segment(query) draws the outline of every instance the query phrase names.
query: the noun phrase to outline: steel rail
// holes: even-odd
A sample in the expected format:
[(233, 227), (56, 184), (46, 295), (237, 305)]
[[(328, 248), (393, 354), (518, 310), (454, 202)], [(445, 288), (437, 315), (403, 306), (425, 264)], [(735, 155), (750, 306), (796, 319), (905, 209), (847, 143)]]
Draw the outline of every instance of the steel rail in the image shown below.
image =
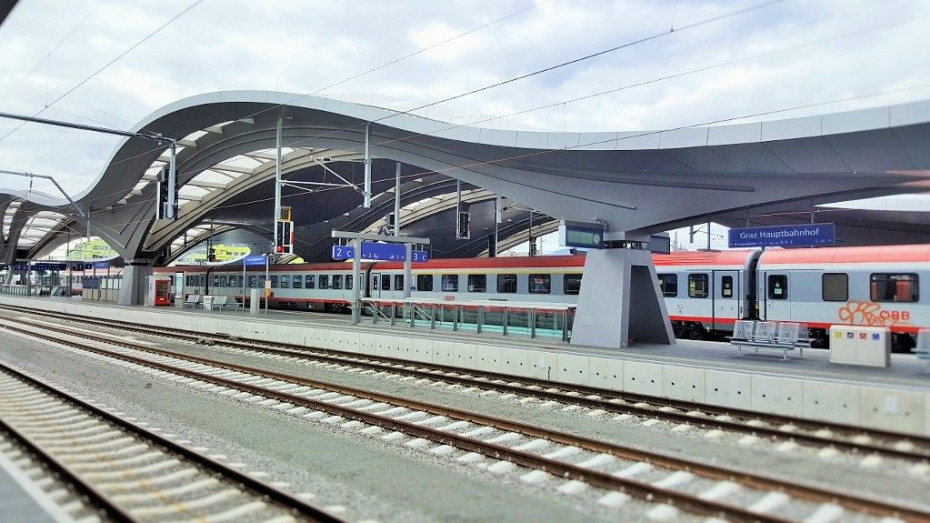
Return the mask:
[[(930, 461), (930, 437), (926, 437), (823, 421), (814, 421), (793, 417), (656, 397), (634, 393), (613, 391), (580, 385), (555, 382), (491, 372), (459, 368), (445, 365), (326, 349), (311, 348), (253, 340), (232, 339), (222, 336), (175, 329), (154, 329), (127, 322), (104, 320), (81, 316), (82, 319), (102, 325), (116, 325), (159, 336), (173, 336), (193, 340), (213, 339), (224, 345), (315, 359), (381, 371), (388, 369), (394, 373), (472, 386), (483, 389), (503, 391), (618, 413), (653, 416), (675, 422), (705, 428), (714, 428), (780, 439), (787, 439), (819, 446), (831, 446), (856, 453), (873, 453), (913, 461)], [(852, 437), (862, 435), (874, 438), (914, 442), (923, 447), (923, 451), (898, 448), (873, 442), (844, 439), (816, 434), (820, 429)], [(747, 420), (721, 419), (660, 410), (668, 406), (683, 411), (696, 411), (712, 416), (725, 416)], [(457, 374), (457, 376), (439, 375), (429, 371), (399, 367), (397, 365)], [(44, 313), (50, 316), (71, 319), (64, 315), (26, 308), (27, 311)], [(361, 356), (385, 364), (357, 361)], [(760, 426), (747, 422), (760, 421), (774, 426)], [(611, 398), (631, 403), (624, 405), (613, 403)], [(785, 430), (782, 426), (795, 426), (801, 431)], [(583, 396), (597, 395), (604, 399), (594, 399)], [(487, 377), (483, 379), (466, 376), (462, 374)], [(632, 403), (647, 403), (648, 407), (638, 406)], [(559, 388), (566, 392), (541, 389)]]
[[(221, 475), (226, 479), (240, 484), (289, 508), (302, 516), (318, 522), (347, 523), (345, 519), (335, 516), (316, 506), (300, 498), (276, 488), (243, 472), (202, 454), (174, 441), (117, 416), (10, 366), (0, 362), (0, 371), (8, 374), (34, 387), (74, 405), (125, 430), (152, 442)], [(89, 485), (75, 473), (46, 453), (35, 443), (17, 432), (4, 421), (0, 419), (4, 429), (16, 434), (18, 438), (26, 439), (31, 450), (45, 457), (55, 464), (56, 470), (60, 470), (78, 485)], [(110, 513), (109, 505), (113, 506), (118, 519), (137, 521), (105, 495), (90, 486), (86, 486), (92, 491), (91, 496), (95, 501), (102, 500), (101, 505)]]
[[(848, 508), (874, 515), (904, 518), (909, 521), (930, 521), (930, 512), (922, 509), (849, 494), (845, 492), (792, 482), (741, 470), (671, 456), (481, 414), (310, 379), (304, 377), (269, 371), (137, 345), (130, 342), (94, 336), (83, 333), (73, 334), (62, 328), (58, 332), (161, 356), (331, 391), (467, 421), (583, 449), (636, 461), (651, 463), (674, 470), (685, 470), (711, 479), (735, 481), (756, 489), (782, 491), (799, 499), (823, 503), (837, 503)], [(601, 486), (604, 481), (613, 481), (614, 489), (640, 496), (648, 489), (653, 489), (650, 500), (655, 500), (656, 493), (665, 496), (685, 496), (685, 499), (669, 498), (672, 505), (691, 506), (695, 501), (692, 496), (629, 479), (610, 476), (589, 481), (582, 476), (593, 471), (572, 465), (556, 462), (496, 445), (480, 442), (406, 422), (387, 419), (323, 402), (246, 384), (109, 351), (71, 340), (64, 340), (45, 334), (7, 326), (11, 330), (61, 343), (65, 343), (85, 350), (187, 376), (195, 379), (245, 391), (297, 405), (306, 406), (332, 414), (399, 431), (497, 458), (514, 453), (512, 461), (529, 466), (547, 471), (557, 470), (560, 474)], [(713, 502), (717, 507), (708, 512), (705, 499), (697, 498), (701, 502), (695, 512), (719, 516), (728, 511), (738, 511), (728, 516), (744, 521), (748, 514), (758, 519), (759, 514), (739, 507)], [(472, 445), (489, 446), (480, 451)]]
[(46, 466), (55, 472), (66, 483), (93, 503), (94, 507), (100, 509), (110, 517), (117, 521), (135, 522), (140, 521), (122, 508), (107, 495), (82, 478), (79, 474), (47, 452), (39, 444), (4, 420), (0, 417), (0, 429), (10, 435), (17, 444), (27, 450)]

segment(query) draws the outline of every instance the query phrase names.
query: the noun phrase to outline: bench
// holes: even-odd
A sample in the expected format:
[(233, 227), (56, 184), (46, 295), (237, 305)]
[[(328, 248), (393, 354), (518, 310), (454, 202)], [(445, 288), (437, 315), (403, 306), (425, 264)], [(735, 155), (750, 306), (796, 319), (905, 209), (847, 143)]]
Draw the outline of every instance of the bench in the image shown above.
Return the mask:
[(803, 347), (810, 347), (810, 340), (799, 340), (799, 335), (801, 324), (792, 322), (770, 322), (743, 320), (737, 322), (734, 329), (734, 334), (730, 339), (730, 344), (738, 347), (738, 355), (741, 356), (743, 347), (755, 348), (757, 354), (760, 348), (783, 350), (783, 359), (787, 360), (787, 350), (799, 349), (800, 358), (803, 358)]
[(183, 308), (195, 308), (202, 305), (202, 300), (203, 296), (198, 294), (192, 294), (188, 296), (183, 304)]
[(232, 301), (230, 301), (228, 296), (222, 295), (224, 296), (209, 296), (205, 297), (203, 305), (205, 310), (223, 310), (228, 308), (237, 309), (241, 308), (242, 306), (234, 297)]
[[(244, 306), (234, 297), (222, 296), (221, 302), (218, 307), (221, 309), (230, 309), (237, 310), (242, 308)], [(213, 304), (216, 305), (216, 303)]]

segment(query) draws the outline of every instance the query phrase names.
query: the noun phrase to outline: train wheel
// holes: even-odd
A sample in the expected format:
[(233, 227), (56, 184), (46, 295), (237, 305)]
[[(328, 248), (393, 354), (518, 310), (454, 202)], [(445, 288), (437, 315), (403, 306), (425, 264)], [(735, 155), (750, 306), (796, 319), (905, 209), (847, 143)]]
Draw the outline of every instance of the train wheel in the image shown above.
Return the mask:
[(699, 323), (692, 323), (691, 326), (688, 337), (693, 340), (702, 340), (706, 338), (707, 333), (703, 326)]

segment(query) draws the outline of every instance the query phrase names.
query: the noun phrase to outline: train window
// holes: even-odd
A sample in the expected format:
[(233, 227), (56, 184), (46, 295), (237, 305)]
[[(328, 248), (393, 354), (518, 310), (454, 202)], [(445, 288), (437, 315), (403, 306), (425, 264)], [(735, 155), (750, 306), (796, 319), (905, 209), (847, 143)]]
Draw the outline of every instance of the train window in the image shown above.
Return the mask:
[(536, 294), (551, 294), (551, 275), (547, 274), (529, 274), (529, 293)]
[(678, 279), (676, 274), (658, 274), (658, 278), (661, 291), (665, 297), (677, 297), (678, 291)]
[(442, 275), (441, 280), (441, 290), (444, 292), (458, 292), (458, 275)]
[(199, 275), (199, 281), (198, 286), (202, 286), (201, 287), (205, 286), (206, 279), (206, 275), (202, 275)]
[(327, 289), (330, 287), (329, 282), (329, 276), (327, 275), (320, 275), (318, 279), (319, 287), (321, 289)]
[(391, 278), (389, 274), (383, 274), (381, 280), (381, 290), (391, 290)]
[(220, 278), (218, 275), (214, 275), (212, 278), (212, 285), (215, 287), (219, 287), (219, 284)]
[(426, 275), (417, 275), (416, 280), (416, 286), (417, 290), (422, 291), (433, 291), (433, 275), (428, 274)]
[(219, 283), (219, 287), (228, 287), (229, 285), (229, 280), (228, 276), (223, 275), (225, 276), (220, 276)]
[(304, 277), (298, 274), (293, 276), (293, 280), (292, 285), (293, 288), (298, 289), (302, 288), (303, 278)]
[(400, 274), (401, 275), (395, 275), (394, 280), (394, 286), (395, 290), (403, 290), (404, 288), (404, 275)]
[(497, 293), (517, 293), (517, 274), (499, 274), (497, 277)]
[(281, 275), (279, 280), (280, 282), (280, 287), (283, 288), (290, 288), (291, 276), (289, 275)]
[(251, 275), (253, 276), (248, 276), (248, 287), (251, 288), (256, 288), (258, 285), (258, 280), (257, 276)]
[(236, 277), (236, 287), (238, 288), (242, 288), (244, 284), (244, 277), (240, 275)]
[(575, 295), (579, 294), (582, 277), (582, 274), (576, 274), (565, 274), (563, 281), (563, 294), (568, 295)]
[(487, 276), (482, 274), (472, 274), (467, 276), (467, 292), (486, 292), (487, 288)]
[(185, 280), (186, 284), (186, 286), (193, 286), (192, 280), (193, 282), (193, 276), (188, 275)]
[(271, 275), (270, 279), (272, 288), (278, 288), (279, 284), (279, 279), (277, 275)]
[(353, 288), (353, 275), (346, 275), (345, 278), (345, 289), (350, 290), (354, 289)]
[(721, 279), (721, 298), (732, 298), (734, 293), (734, 280), (732, 276), (723, 276)]
[(844, 273), (826, 273), (822, 275), (822, 301), (842, 301), (844, 302), (848, 300), (848, 275)]
[(788, 279), (787, 275), (770, 275), (768, 278), (768, 298), (774, 300), (786, 300), (788, 297)]
[(305, 288), (310, 289), (314, 289), (315, 287), (315, 275), (310, 274), (305, 276)]
[(881, 273), (879, 274), (871, 274), (870, 279), (870, 293), (872, 301), (881, 302), (915, 302), (919, 301), (919, 294), (918, 275), (913, 273)]
[(335, 289), (342, 289), (343, 285), (343, 275), (339, 274), (332, 276), (332, 288)]
[(691, 298), (707, 298), (709, 294), (708, 289), (709, 285), (708, 284), (709, 279), (707, 274), (689, 274), (688, 279), (688, 296)]

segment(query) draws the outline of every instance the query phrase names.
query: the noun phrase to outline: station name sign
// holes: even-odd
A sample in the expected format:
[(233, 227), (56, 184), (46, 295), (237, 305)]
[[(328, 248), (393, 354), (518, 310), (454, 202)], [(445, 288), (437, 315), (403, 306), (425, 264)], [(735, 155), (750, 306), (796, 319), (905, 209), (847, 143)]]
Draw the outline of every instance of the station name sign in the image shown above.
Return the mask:
[[(361, 253), (361, 258), (367, 260), (390, 261), (404, 261), (406, 248), (404, 244), (400, 244), (369, 242), (362, 242)], [(334, 245), (332, 249), (332, 258), (336, 260), (342, 260), (353, 259), (355, 254), (354, 249), (351, 245)], [(411, 252), (411, 262), (425, 262), (429, 261), (429, 253), (426, 251), (417, 251), (415, 250)]]
[(243, 264), (247, 266), (262, 266), (266, 265), (266, 257), (261, 255), (251, 255), (243, 258)]
[(747, 247), (768, 247), (772, 246), (791, 247), (814, 246), (829, 246), (835, 244), (835, 227), (833, 223), (827, 224), (811, 224), (729, 229), (728, 246), (732, 248)]

